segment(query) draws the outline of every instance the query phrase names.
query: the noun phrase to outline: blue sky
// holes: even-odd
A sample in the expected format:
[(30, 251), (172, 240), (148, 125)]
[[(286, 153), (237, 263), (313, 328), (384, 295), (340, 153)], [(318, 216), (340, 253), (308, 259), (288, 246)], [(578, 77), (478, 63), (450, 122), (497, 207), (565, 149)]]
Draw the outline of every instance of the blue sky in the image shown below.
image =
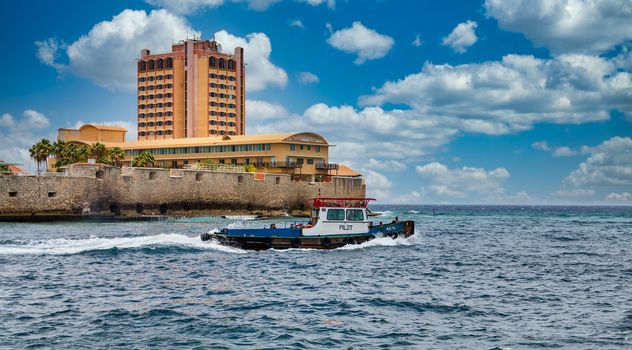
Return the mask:
[(470, 1), (336, 0), (141, 0), (137, 1), (53, 2), (28, 1), (5, 3), (0, 18), (5, 53), (1, 58), (4, 69), (0, 109), (0, 158), (32, 166), (26, 154), (29, 146), (40, 137), (55, 138), (56, 129), (91, 122), (122, 124), (130, 128), (130, 137), (135, 137), (135, 61), (142, 47), (159, 52), (185, 36), (214, 37), (228, 50), (237, 45), (245, 47), (247, 66), (247, 130), (251, 133), (282, 131), (316, 131), (335, 144), (331, 161), (348, 164), (366, 175), (369, 193), (385, 203), (612, 204), (632, 204), (632, 3), (628, 0), (492, 0)]

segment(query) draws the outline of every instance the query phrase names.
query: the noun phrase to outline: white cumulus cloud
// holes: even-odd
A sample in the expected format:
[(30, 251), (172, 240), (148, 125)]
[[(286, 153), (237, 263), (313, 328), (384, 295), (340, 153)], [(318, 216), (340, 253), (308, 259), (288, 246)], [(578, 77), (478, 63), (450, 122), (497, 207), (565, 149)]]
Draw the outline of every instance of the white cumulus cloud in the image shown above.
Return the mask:
[(298, 79), (300, 83), (304, 85), (311, 84), (319, 83), (320, 81), (319, 77), (316, 75), (310, 72), (300, 72), (298, 75)]
[(250, 129), (266, 123), (270, 123), (272, 121), (278, 121), (289, 116), (288, 112), (282, 105), (265, 101), (255, 100), (247, 100), (246, 103), (247, 128), (248, 134), (255, 131)]
[(295, 20), (291, 20), (289, 23), (290, 26), (297, 27), (302, 29), (306, 28), (305, 27), (303, 23), (300, 19), (293, 19)]
[[(44, 63), (62, 72), (67, 72), (89, 79), (98, 85), (110, 89), (134, 90), (136, 86), (136, 61), (142, 48), (147, 48), (154, 52), (170, 52), (172, 41), (194, 36), (201, 36), (200, 32), (193, 29), (184, 18), (173, 14), (165, 10), (153, 10), (149, 14), (141, 10), (124, 10), (110, 20), (97, 23), (91, 30), (69, 45), (59, 45), (56, 38), (35, 42), (38, 47), (37, 57)], [(215, 33), (215, 38), (221, 44), (225, 51), (232, 52), (235, 46), (244, 47), (248, 81), (246, 86), (249, 91), (257, 91), (269, 86), (284, 87), (287, 81), (287, 73), (282, 69), (274, 65), (270, 60), (272, 45), (267, 35), (263, 33), (252, 33), (243, 38), (235, 36), (223, 30)], [(64, 50), (68, 63), (60, 63), (54, 60), (60, 56), (60, 50)]]
[(622, 44), (632, 39), (632, 2), (628, 0), (485, 0), (486, 15), (497, 19), (501, 28), (510, 31), (522, 33), (537, 46), (549, 48), (553, 53), (600, 53), (608, 50), (617, 45)]
[(357, 54), (357, 59), (353, 62), (356, 64), (362, 64), (369, 60), (379, 59), (385, 56), (391, 49), (395, 43), (394, 39), (389, 36), (381, 34), (364, 26), (360, 21), (354, 22), (351, 27), (343, 29), (333, 32), (326, 42), (333, 47), (347, 53)]
[(125, 89), (130, 90), (136, 87), (136, 60), (140, 55), (141, 48), (149, 48), (154, 52), (170, 51), (173, 38), (184, 38), (188, 35), (200, 35), (200, 33), (191, 28), (185, 19), (174, 15), (164, 10), (153, 10), (148, 15), (145, 11), (128, 9), (115, 16), (111, 20), (98, 23), (88, 32), (72, 43), (63, 48), (68, 60), (67, 64), (58, 63), (55, 59), (59, 54), (58, 50), (62, 49), (54, 37), (37, 43), (39, 59), (46, 64), (51, 66), (60, 71), (67, 72), (89, 79), (97, 85), (111, 89)]
[(359, 100), (360, 105), (367, 106), (390, 104), (405, 104), (422, 120), (434, 117), (441, 117), (441, 122), (463, 131), (495, 135), (531, 129), (534, 123), (577, 124), (608, 119), (610, 111), (614, 109), (632, 116), (632, 75), (617, 68), (612, 59), (578, 55), (565, 55), (550, 59), (541, 59), (525, 55), (507, 55), (500, 61), (455, 65), (426, 63), (421, 72), (409, 75), (398, 81), (389, 81), (375, 90), (372, 95), (362, 96)]
[(21, 118), (17, 118), (8, 113), (4, 113), (0, 118), (0, 160), (21, 164), (27, 170), (31, 171), (35, 169), (34, 164), (31, 160), (29, 154), (29, 148), (41, 138), (47, 138), (52, 141), (56, 136), (47, 129), (50, 125), (49, 119), (42, 113), (32, 109), (28, 109), (23, 112)]
[(591, 155), (564, 179), (564, 185), (569, 188), (611, 187), (620, 188), (630, 188), (632, 185), (632, 139), (629, 137), (621, 137), (615, 136), (605, 141), (600, 145), (588, 149)]
[[(223, 5), (226, 3), (245, 3), (249, 9), (257, 11), (265, 11), (271, 6), (282, 1), (283, 0), (144, 0), (149, 4), (155, 7), (163, 8), (175, 13), (182, 14), (191, 14), (202, 10), (215, 8)], [(312, 6), (317, 6), (325, 3), (331, 9), (335, 8), (336, 3), (335, 0), (296, 0), (300, 2), (306, 3)]]
[(510, 173), (504, 168), (500, 167), (493, 170), (487, 170), (482, 168), (466, 167), (450, 169), (445, 165), (438, 162), (433, 162), (424, 165), (420, 165), (415, 168), (416, 172), (424, 178), (428, 186), (424, 186), (424, 190), (438, 197), (466, 198), (475, 195), (496, 195), (504, 193), (503, 183), (510, 177)]
[(475, 30), (477, 27), (477, 23), (473, 21), (469, 20), (468, 21), (458, 24), (449, 35), (443, 38), (442, 44), (445, 46), (449, 46), (456, 52), (461, 54), (466, 52), (467, 48), (475, 44), (478, 40)]
[(246, 88), (250, 91), (258, 91), (270, 86), (284, 87), (288, 79), (287, 73), (281, 68), (275, 65), (270, 61), (270, 57), (272, 50), (272, 45), (268, 36), (264, 33), (250, 33), (244, 38), (233, 35), (224, 30), (215, 33), (214, 37), (222, 46), (224, 50), (232, 51), (237, 46), (244, 48), (245, 61), (247, 65), (246, 75), (247, 79)]
[(606, 201), (619, 202), (628, 202), (632, 201), (632, 194), (629, 192), (622, 192), (620, 193), (609, 193), (605, 198)]

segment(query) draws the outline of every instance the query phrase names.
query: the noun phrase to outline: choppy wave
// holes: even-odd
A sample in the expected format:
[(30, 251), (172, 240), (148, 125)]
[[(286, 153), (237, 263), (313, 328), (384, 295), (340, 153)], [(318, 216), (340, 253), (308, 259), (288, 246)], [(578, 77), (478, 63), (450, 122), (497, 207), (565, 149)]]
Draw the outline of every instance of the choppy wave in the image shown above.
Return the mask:
[(83, 239), (49, 239), (34, 241), (27, 241), (21, 244), (17, 243), (4, 245), (0, 245), (0, 255), (62, 255), (77, 254), (92, 251), (115, 249), (124, 249), (150, 247), (162, 247), (166, 246), (185, 247), (204, 250), (215, 250), (234, 253), (242, 253), (245, 251), (229, 247), (223, 246), (215, 242), (202, 242), (198, 236), (193, 237), (185, 235), (169, 233), (147, 236), (125, 237), (94, 237)]

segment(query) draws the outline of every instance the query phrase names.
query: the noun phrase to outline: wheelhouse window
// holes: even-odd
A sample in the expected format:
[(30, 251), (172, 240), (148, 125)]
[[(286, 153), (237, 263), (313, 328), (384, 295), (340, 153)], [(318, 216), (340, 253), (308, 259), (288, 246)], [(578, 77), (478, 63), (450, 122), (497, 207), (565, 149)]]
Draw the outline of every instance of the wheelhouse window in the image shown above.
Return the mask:
[(328, 209), (327, 214), (327, 220), (336, 221), (344, 221), (345, 219), (345, 213), (344, 209)]
[(364, 221), (364, 214), (362, 210), (358, 209), (349, 209), (348, 208), (346, 218), (347, 216), (347, 221)]

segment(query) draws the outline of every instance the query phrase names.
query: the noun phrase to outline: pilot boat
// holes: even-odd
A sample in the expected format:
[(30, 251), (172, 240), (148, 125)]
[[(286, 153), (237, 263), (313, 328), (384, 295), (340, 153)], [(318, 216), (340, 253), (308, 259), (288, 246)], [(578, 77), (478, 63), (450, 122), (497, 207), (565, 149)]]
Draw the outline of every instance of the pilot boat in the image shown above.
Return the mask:
[(205, 233), (201, 235), (202, 241), (215, 240), (221, 244), (251, 250), (302, 248), (321, 249), (333, 249), (349, 244), (359, 244), (378, 237), (390, 237), (394, 238), (411, 236), (414, 232), (414, 221), (400, 221), (396, 219), (389, 223), (381, 223), (376, 224), (368, 220), (368, 212), (367, 205), (374, 198), (316, 198), (307, 203), (312, 209), (310, 220), (308, 224), (292, 224), (288, 227), (279, 228), (274, 224), (264, 228), (225, 228), (218, 232)]

